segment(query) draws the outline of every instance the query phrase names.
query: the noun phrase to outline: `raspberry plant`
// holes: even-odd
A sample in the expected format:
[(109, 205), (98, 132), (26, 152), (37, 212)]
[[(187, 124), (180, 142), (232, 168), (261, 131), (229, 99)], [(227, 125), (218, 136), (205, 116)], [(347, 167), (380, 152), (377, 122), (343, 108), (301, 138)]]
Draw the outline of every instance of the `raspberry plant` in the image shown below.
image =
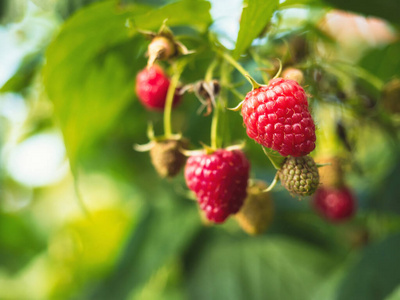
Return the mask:
[[(19, 94), (28, 113), (10, 117), (21, 102), (0, 99), (1, 150), (0, 201), (0, 266), (0, 299), (260, 299), (266, 295), (273, 299), (396, 299), (400, 274), (397, 268), (400, 226), (398, 198), (399, 154), (399, 97), (400, 60), (398, 4), (333, 0), (309, 1), (245, 0), (240, 8), (232, 2), (197, 0), (155, 1), (32, 1), (35, 18), (48, 18), (54, 29), (44, 39), (11, 24), (3, 29), (18, 35), (18, 41), (34, 35), (39, 44), (21, 62), (21, 66), (1, 88), (0, 92)], [(22, 171), (32, 169), (38, 152), (47, 159), (36, 165), (45, 170), (51, 162), (51, 151), (23, 151), (18, 149), (48, 129), (63, 139), (70, 169), (64, 177), (53, 176), (52, 186), (25, 183)], [(6, 1), (6, 9), (28, 0)], [(10, 41), (0, 41), (7, 51)], [(229, 20), (228, 31), (220, 24)]]

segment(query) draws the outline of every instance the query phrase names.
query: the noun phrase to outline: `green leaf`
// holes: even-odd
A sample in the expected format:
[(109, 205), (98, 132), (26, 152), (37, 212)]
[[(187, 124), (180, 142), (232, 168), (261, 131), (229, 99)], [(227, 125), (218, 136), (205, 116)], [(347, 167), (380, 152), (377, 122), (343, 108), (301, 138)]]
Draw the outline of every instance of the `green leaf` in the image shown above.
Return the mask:
[[(394, 214), (394, 218), (387, 217), (384, 221), (391, 222), (389, 221), (396, 222), (398, 215), (400, 212), (400, 204), (398, 200), (400, 197), (400, 191), (398, 187), (398, 179), (400, 175), (400, 162), (394, 163), (392, 160), (390, 172), (388, 171), (386, 176), (382, 178), (379, 184), (373, 192), (371, 196), (371, 207), (376, 210), (389, 212)], [(393, 149), (393, 151), (398, 151), (398, 147), (397, 149)]]
[(385, 47), (372, 50), (364, 56), (359, 65), (364, 68), (368, 71), (373, 74), (377, 77), (384, 81), (388, 81), (395, 76), (400, 77), (400, 56), (397, 54), (400, 53), (400, 42), (396, 42)]
[(310, 300), (322, 300), (320, 299), (329, 300), (337, 300), (337, 290), (348, 270), (348, 264), (345, 264), (334, 270), (321, 284), (317, 289), (313, 296)]
[(296, 241), (280, 237), (265, 236), (260, 238), (251, 237), (241, 240), (223, 241), (219, 238), (214, 240), (195, 255), (194, 263), (190, 265), (186, 277), (188, 279), (189, 299), (222, 299), (239, 300), (250, 299), (254, 300), (261, 299), (294, 299), (298, 300), (309, 299), (313, 292), (319, 285), (333, 265), (330, 257), (317, 249)]
[(278, 7), (279, 1), (277, 0), (270, 0), (266, 1), (260, 0), (245, 0), (243, 9), (241, 17), (240, 28), (237, 39), (236, 44), (236, 48), (234, 49), (233, 56), (237, 59), (242, 53), (246, 51), (251, 44), (254, 39), (258, 37), (270, 21), (274, 11)]
[(163, 20), (169, 17), (169, 26), (188, 25), (195, 25), (199, 28), (206, 29), (211, 19), (209, 13), (210, 3), (203, 1), (184, 1), (165, 6), (159, 9), (153, 10), (146, 6), (129, 6), (125, 9), (117, 8), (115, 1), (108, 1), (92, 5), (79, 11), (65, 23), (56, 39), (50, 44), (46, 56), (47, 62), (44, 69), (44, 83), (49, 97), (54, 103), (55, 113), (60, 123), (71, 165), (75, 165), (79, 152), (88, 147), (117, 121), (120, 114), (127, 106), (134, 97), (134, 85), (135, 75), (144, 64), (144, 39), (138, 36), (130, 37), (125, 25), (128, 18), (133, 19), (138, 28), (150, 30), (156, 29), (162, 24)]
[[(69, 1), (62, 0), (58, 0), (55, 5), (55, 10), (65, 19), (71, 16), (72, 14), (80, 9), (85, 6), (96, 2), (105, 1), (103, 0), (73, 0), (75, 1), (67, 0)], [(54, 1), (48, 0), (35, 0), (35, 3), (40, 2), (41, 7), (48, 7), (54, 3)]]
[(24, 17), (26, 12), (27, 6), (27, 0), (0, 0), (0, 24), (3, 25), (10, 23), (16, 22), (20, 22)]
[(398, 251), (400, 247), (400, 234), (396, 234), (388, 238), (379, 244), (373, 245), (365, 249), (359, 261), (349, 271), (343, 280), (338, 293), (338, 300), (356, 299), (371, 300), (383, 299), (393, 292), (400, 282), (400, 273), (398, 267), (398, 263), (400, 260), (400, 252)]
[(320, 0), (287, 0), (283, 2), (280, 2), (279, 6), (280, 8), (284, 8), (292, 6), (303, 5), (321, 5), (322, 1)]
[(159, 9), (150, 11), (146, 14), (133, 17), (135, 24), (139, 29), (154, 30), (158, 30), (163, 20), (168, 19), (167, 24), (169, 27), (176, 26), (186, 25), (197, 28), (200, 31), (205, 31), (210, 25), (212, 21), (209, 11), (211, 7), (209, 2), (201, 0), (189, 1), (191, 0), (185, 0), (166, 5)]
[(379, 1), (373, 0), (353, 1), (343, 0), (325, 0), (326, 3), (333, 6), (343, 10), (348, 10), (366, 15), (370, 15), (382, 18), (394, 23), (400, 24), (400, 20), (398, 16), (398, 12), (400, 11), (400, 4), (398, 0), (381, 0)]
[(391, 293), (387, 298), (386, 296), (385, 300), (400, 300), (400, 286), (396, 288), (393, 293)]
[[(46, 54), (47, 62), (44, 69), (44, 83), (49, 97), (54, 103), (55, 113), (60, 123), (71, 164), (75, 164), (78, 153), (85, 145), (89, 145), (113, 123), (132, 97), (134, 74), (132, 70), (138, 68), (137, 63), (120, 49), (111, 46), (128, 41), (127, 33), (124, 29), (124, 23), (129, 14), (125, 11), (121, 13), (116, 11), (113, 2), (105, 2), (80, 11), (66, 22), (57, 38), (51, 43)], [(98, 31), (98, 26), (103, 23), (107, 23), (106, 29)], [(134, 56), (134, 47), (131, 55)], [(136, 9), (143, 11), (142, 7)], [(128, 68), (129, 64), (133, 69)]]
[(184, 200), (178, 199), (162, 199), (161, 197), (160, 201), (171, 201), (170, 205), (157, 208), (151, 207), (144, 213), (142, 221), (136, 227), (125, 249), (118, 266), (113, 274), (98, 286), (87, 299), (106, 300), (111, 299), (118, 300), (127, 299), (127, 296), (143, 286), (150, 278), (157, 271), (167, 263), (181, 255), (200, 228), (200, 221), (197, 209), (194, 204)]
[(28, 264), (30, 260), (34, 258), (37, 254), (46, 249), (46, 244), (42, 237), (30, 220), (28, 215), (22, 215), (0, 213), (0, 263), (1, 269), (11, 273), (16, 272)]
[(38, 52), (30, 53), (24, 57), (19, 67), (13, 76), (0, 88), (0, 92), (20, 92), (29, 86), (37, 71), (41, 65), (43, 60), (43, 50)]

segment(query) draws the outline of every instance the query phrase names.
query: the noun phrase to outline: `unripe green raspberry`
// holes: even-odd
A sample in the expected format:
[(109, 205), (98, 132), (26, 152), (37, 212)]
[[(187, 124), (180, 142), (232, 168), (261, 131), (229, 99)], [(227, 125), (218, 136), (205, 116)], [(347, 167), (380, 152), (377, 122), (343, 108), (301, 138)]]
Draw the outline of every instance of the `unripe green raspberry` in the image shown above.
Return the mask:
[(318, 169), (312, 157), (306, 156), (300, 157), (288, 157), (285, 161), (278, 173), (282, 184), (292, 195), (306, 196), (311, 195), (315, 192), (319, 185), (319, 176)]

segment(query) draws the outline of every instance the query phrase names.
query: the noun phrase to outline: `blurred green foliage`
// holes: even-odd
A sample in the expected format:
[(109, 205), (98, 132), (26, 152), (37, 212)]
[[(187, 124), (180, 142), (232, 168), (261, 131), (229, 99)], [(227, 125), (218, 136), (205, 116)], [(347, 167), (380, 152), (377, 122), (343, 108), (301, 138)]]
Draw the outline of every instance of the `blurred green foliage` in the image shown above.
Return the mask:
[[(233, 54), (241, 65), (260, 82), (271, 77), (266, 71), (274, 67), (273, 58), (278, 57), (286, 64), (297, 56), (297, 67), (304, 71), (313, 114), (319, 128), (315, 156), (338, 154), (345, 157), (348, 184), (354, 188), (359, 200), (359, 212), (354, 220), (336, 226), (321, 220), (309, 207), (310, 198), (298, 201), (279, 187), (272, 192), (277, 212), (272, 226), (265, 234), (255, 237), (246, 236), (232, 218), (222, 225), (212, 226), (202, 224), (196, 203), (188, 200), (183, 175), (173, 180), (161, 180), (156, 174), (146, 153), (132, 151), (132, 144), (147, 143), (146, 130), (149, 121), (153, 122), (157, 136), (162, 130), (162, 114), (147, 111), (138, 103), (134, 90), (135, 75), (146, 65), (147, 41), (137, 30), (157, 31), (165, 19), (180, 41), (195, 52), (186, 58), (188, 62), (181, 78), (182, 84), (189, 84), (204, 78), (208, 66), (218, 55), (218, 51), (229, 51), (221, 44), (224, 37), (213, 29), (216, 23), (211, 13), (217, 3), (203, 0), (163, 1), (35, 1), (37, 7), (59, 19), (58, 32), (40, 49), (27, 53), (14, 73), (0, 89), (1, 93), (22, 93), (29, 113), (22, 123), (14, 123), (1, 114), (2, 152), (0, 199), (0, 299), (255, 299), (399, 299), (400, 273), (397, 267), (400, 229), (398, 179), (400, 175), (399, 116), (382, 108), (380, 96), (383, 86), (393, 78), (400, 77), (399, 37), (382, 46), (370, 47), (355, 54), (357, 60), (325, 55), (343, 46), (321, 29), (319, 20), (330, 6), (383, 17), (396, 29), (400, 5), (395, 1), (348, 1), (330, 0), (244, 1)], [(7, 168), (7, 145), (42, 131), (40, 124), (57, 128), (62, 134), (71, 170), (61, 181), (41, 187), (31, 187), (15, 182)], [(173, 127), (191, 140), (192, 148), (199, 148), (201, 142), (208, 144), (211, 118), (196, 114), (199, 104), (192, 94), (187, 94), (181, 106), (173, 111)], [(250, 88), (239, 73), (223, 62), (224, 70), (217, 70), (214, 76), (226, 78), (222, 87), (228, 107), (233, 107)], [(226, 146), (248, 139), (239, 114), (225, 110), (220, 131)], [(246, 152), (252, 163), (252, 177), (272, 182), (274, 170), (257, 144), (247, 140)], [(33, 193), (25, 205), (11, 205), (18, 196), (18, 188), (27, 188)], [(344, 124), (352, 147), (348, 148), (335, 130), (338, 120)], [(2, 10), (1, 21), (8, 24), (19, 21), (22, 15)], [(297, 55), (294, 40), (305, 37), (304, 55)], [(289, 15), (294, 6), (307, 17)], [(1, 7), (13, 7), (17, 2), (1, 1)], [(172, 73), (174, 68), (165, 62), (167, 72)], [(87, 216), (79, 206), (83, 204), (88, 209)]]

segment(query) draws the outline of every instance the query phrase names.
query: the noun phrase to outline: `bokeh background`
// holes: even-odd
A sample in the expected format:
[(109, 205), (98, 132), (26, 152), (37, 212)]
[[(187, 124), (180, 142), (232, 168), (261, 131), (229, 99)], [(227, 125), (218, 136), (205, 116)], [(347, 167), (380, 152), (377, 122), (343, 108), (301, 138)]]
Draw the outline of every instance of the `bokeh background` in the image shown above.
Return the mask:
[[(395, 0), (374, 1), (310, 0), (182, 1), (0, 0), (0, 300), (88, 299), (298, 299), (389, 300), (400, 299), (400, 220), (399, 81), (400, 76), (399, 3)], [(357, 197), (358, 209), (354, 219), (338, 224), (329, 223), (314, 212), (308, 199), (293, 198), (279, 185), (272, 192), (275, 209), (274, 220), (266, 233), (259, 236), (248, 236), (232, 218), (222, 225), (203, 224), (196, 203), (191, 201), (182, 175), (172, 180), (159, 179), (146, 153), (135, 152), (131, 146), (148, 142), (146, 131), (148, 122), (152, 120), (157, 134), (162, 134), (162, 114), (145, 110), (137, 100), (134, 90), (135, 76), (146, 64), (147, 41), (135, 28), (157, 31), (165, 19), (179, 40), (195, 51), (181, 78), (182, 85), (203, 79), (208, 66), (216, 56), (215, 45), (228, 51), (260, 82), (270, 79), (277, 58), (302, 70), (313, 115), (317, 124), (317, 148), (312, 154), (316, 161), (321, 157), (338, 156), (343, 158), (346, 182)], [(271, 182), (275, 171), (257, 144), (247, 138), (239, 113), (225, 111), (222, 120), (224, 146), (247, 141), (245, 151), (252, 164), (252, 177)], [(173, 113), (173, 127), (190, 139), (194, 150), (209, 142), (211, 116), (205, 117), (196, 113), (200, 104), (192, 94), (186, 94), (182, 103)], [(224, 87), (228, 106), (234, 107), (251, 87), (233, 67), (229, 82)], [(387, 97), (388, 86), (397, 87), (396, 89)]]

